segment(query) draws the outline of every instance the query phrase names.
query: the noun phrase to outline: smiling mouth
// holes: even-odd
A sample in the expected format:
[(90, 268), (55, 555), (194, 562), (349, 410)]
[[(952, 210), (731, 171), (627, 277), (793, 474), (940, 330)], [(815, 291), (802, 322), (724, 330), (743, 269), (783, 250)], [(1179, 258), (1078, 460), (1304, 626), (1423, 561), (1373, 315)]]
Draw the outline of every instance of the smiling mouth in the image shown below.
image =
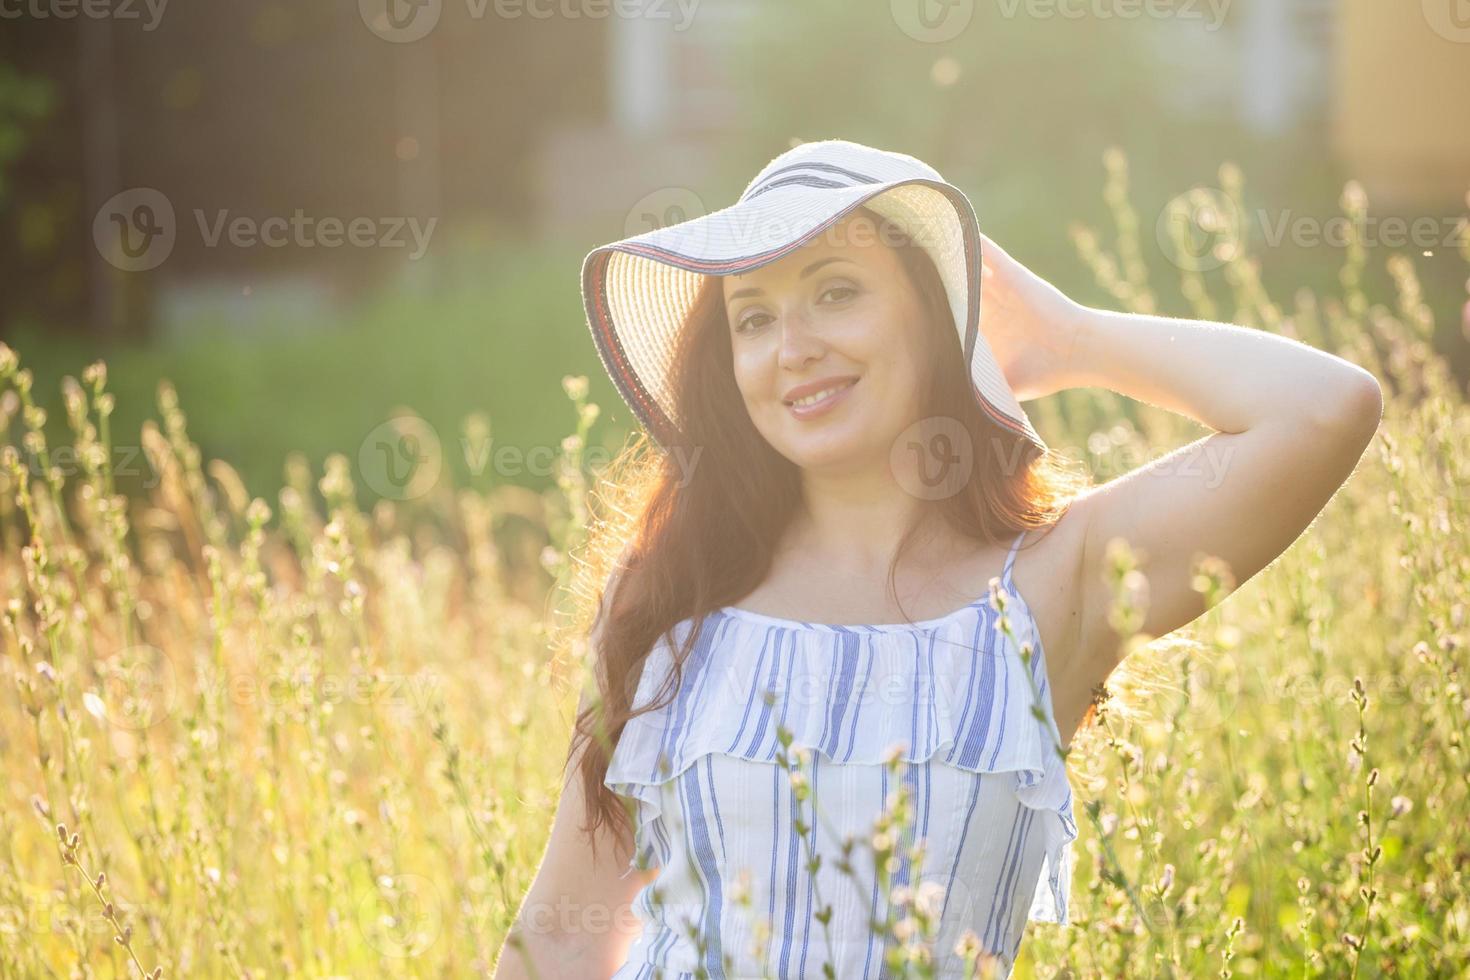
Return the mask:
[(858, 379), (854, 378), (846, 382), (834, 385), (820, 392), (794, 400), (783, 400), (783, 404), (789, 407), (811, 407), (824, 401), (836, 394), (856, 384)]

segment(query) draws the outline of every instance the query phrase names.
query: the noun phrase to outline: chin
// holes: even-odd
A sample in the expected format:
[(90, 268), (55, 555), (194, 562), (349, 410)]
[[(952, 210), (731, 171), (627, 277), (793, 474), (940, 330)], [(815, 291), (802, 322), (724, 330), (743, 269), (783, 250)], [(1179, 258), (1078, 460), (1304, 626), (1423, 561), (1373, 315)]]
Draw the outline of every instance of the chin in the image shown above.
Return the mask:
[(860, 428), (844, 426), (839, 431), (835, 426), (833, 432), (790, 434), (779, 444), (782, 454), (799, 466), (806, 468), (824, 467), (869, 457), (874, 451), (871, 438), (865, 436)]

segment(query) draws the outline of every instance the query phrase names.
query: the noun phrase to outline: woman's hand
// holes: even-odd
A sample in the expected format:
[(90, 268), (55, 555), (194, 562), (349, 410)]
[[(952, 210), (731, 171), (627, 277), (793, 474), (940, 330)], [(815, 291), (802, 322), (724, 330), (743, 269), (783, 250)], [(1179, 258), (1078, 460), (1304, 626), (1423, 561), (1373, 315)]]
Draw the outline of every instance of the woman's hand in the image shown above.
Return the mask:
[(1070, 353), (1086, 309), (1016, 260), (981, 233), (982, 280), (980, 330), (1017, 398), (1023, 401), (1041, 397), (1071, 386), (1068, 380)]

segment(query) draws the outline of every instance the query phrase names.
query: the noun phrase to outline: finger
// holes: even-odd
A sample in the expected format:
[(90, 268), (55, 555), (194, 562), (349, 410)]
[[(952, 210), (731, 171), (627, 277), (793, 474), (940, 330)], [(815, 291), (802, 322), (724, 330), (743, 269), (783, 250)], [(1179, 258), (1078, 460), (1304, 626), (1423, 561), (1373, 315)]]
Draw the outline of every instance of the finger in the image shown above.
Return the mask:
[(979, 235), (981, 242), (982, 265), (988, 256), (995, 256), (1002, 264), (1011, 258), (1007, 252), (982, 232)]

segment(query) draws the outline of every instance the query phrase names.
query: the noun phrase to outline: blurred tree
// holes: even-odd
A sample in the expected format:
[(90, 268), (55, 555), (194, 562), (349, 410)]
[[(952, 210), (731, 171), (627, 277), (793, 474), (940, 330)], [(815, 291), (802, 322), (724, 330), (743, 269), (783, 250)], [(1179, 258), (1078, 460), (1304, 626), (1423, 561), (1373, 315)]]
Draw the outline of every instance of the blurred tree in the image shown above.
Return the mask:
[[(94, 15), (60, 16), (47, 4), (18, 6), (0, 22), (0, 59), (16, 78), (45, 81), (51, 110), (25, 143), (5, 137), (0, 117), (0, 163), (9, 185), (0, 198), (0, 332), (26, 324), (45, 331), (143, 337), (155, 325), (158, 299), (182, 293), (190, 310), (218, 295), (239, 297), (241, 308), (266, 310), (270, 282), (291, 280), (278, 295), (320, 296), (349, 304), (402, 274), (422, 270), (407, 263), (409, 234), (400, 230), (394, 247), (238, 246), (205, 233), (235, 219), (372, 219), (386, 236), (409, 220), (434, 223), (430, 253), (436, 255), (462, 231), (513, 229), (527, 222), (531, 165), (541, 129), (571, 115), (591, 115), (600, 105), (605, 18), (512, 16), (494, 4), (444, 5), (442, 20), (425, 37), (403, 44), (376, 34), (355, 5), (288, 4), (277, 0), (237, 0), (227, 4), (167, 5), (154, 20)], [(135, 187), (162, 193), (174, 211), (177, 237), (165, 263), (147, 271), (121, 272), (102, 261), (92, 240), (92, 219), (105, 201)], [(35, 98), (6, 82), (24, 106)]]
[[(815, 139), (837, 136), (903, 149), (933, 163), (951, 181), (976, 191), (987, 180), (1022, 173), (1036, 188), (1053, 188), (1043, 200), (1061, 205), (1052, 195), (1070, 183), (1079, 201), (1094, 199), (1096, 164), (1107, 144), (1156, 135), (1163, 112), (1150, 34), (1131, 19), (1061, 16), (1034, 16), (1021, 3), (1007, 15), (1007, 4), (947, 5), (944, 17), (968, 16), (966, 23), (925, 23), (920, 2), (853, 6), (838, 0), (783, 4), (759, 0), (759, 12), (737, 43), (736, 76), (749, 89), (751, 144), (763, 151), (790, 138)], [(1086, 180), (1078, 180), (1079, 160), (1086, 160)]]
[(26, 147), (34, 127), (48, 116), (54, 106), (54, 88), (47, 79), (23, 74), (10, 64), (0, 59), (0, 204), (9, 197), (10, 183), (8, 176), (10, 166)]
[[(6, 253), (26, 249), (39, 230), (18, 205), (13, 171), (38, 130), (55, 109), (55, 89), (49, 79), (20, 70), (0, 54), (0, 215), (12, 218), (0, 224), (0, 258)], [(4, 307), (0, 305), (0, 336), (4, 335), (7, 318)]]

